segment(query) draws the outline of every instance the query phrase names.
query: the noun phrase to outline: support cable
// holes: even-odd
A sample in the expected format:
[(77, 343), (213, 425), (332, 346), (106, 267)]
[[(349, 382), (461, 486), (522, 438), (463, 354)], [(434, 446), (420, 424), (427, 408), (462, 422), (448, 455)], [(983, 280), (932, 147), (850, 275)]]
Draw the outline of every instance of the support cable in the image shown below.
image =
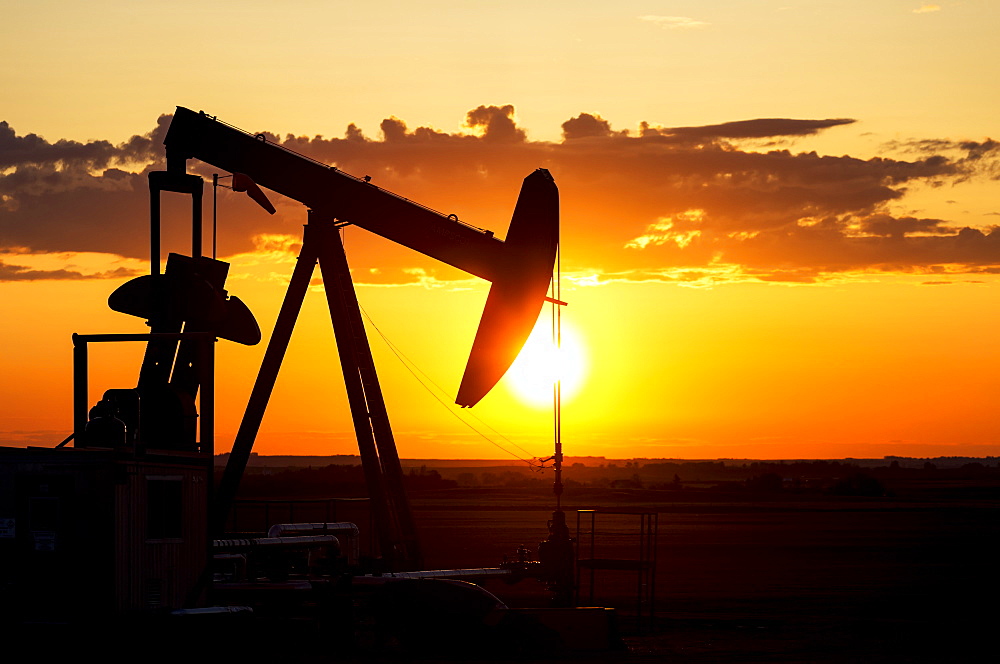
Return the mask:
[[(450, 414), (471, 430), (491, 444), (511, 456), (527, 464), (531, 470), (540, 472), (546, 468), (545, 462), (551, 459), (541, 459), (505, 436), (473, 413), (468, 413), (485, 427), (530, 458), (525, 458), (506, 448), (478, 429), (466, 420), (440, 396), (421, 379), (420, 374), (443, 395), (449, 393), (399, 349), (378, 327), (359, 301), (359, 308), (364, 317), (390, 350), (425, 390)], [(340, 228), (342, 242), (346, 253), (347, 237), (347, 224)]]
[[(491, 444), (511, 456), (525, 463), (533, 469), (539, 470), (545, 467), (537, 462), (537, 457), (525, 458), (508, 449), (488, 436), (464, 419), (424, 382), (418, 374), (423, 374), (431, 384), (443, 393), (444, 389), (434, 381), (392, 343), (373, 321), (362, 306), (361, 311), (369, 323), (382, 339), (390, 350), (425, 390), (436, 400), (454, 417), (471, 430)], [(525, 454), (530, 456), (530, 452), (501, 434), (477, 417), (475, 418)]]

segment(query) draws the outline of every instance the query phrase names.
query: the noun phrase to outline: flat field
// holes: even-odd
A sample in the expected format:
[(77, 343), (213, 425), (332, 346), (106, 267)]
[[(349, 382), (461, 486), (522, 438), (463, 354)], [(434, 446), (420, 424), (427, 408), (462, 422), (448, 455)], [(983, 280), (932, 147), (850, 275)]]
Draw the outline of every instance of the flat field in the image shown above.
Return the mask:
[[(579, 488), (567, 491), (563, 503), (573, 535), (579, 507), (655, 512), (658, 524), (654, 624), (639, 632), (632, 621), (637, 591), (636, 573), (597, 571), (594, 604), (620, 607), (630, 652), (612, 656), (615, 661), (730, 662), (995, 662), (998, 609), (997, 563), (1000, 552), (1000, 495), (996, 490), (957, 486), (915, 487), (901, 497), (865, 498), (816, 494), (729, 499), (725, 494)], [(429, 568), (495, 566), (521, 544), (533, 550), (546, 536), (553, 498), (543, 490), (478, 488), (414, 493), (413, 500)], [(598, 557), (638, 558), (638, 517), (598, 515), (596, 543)], [(513, 606), (543, 606), (546, 595), (536, 582), (509, 585), (494, 581), (486, 587)], [(584, 531), (583, 546), (589, 546), (589, 535)]]

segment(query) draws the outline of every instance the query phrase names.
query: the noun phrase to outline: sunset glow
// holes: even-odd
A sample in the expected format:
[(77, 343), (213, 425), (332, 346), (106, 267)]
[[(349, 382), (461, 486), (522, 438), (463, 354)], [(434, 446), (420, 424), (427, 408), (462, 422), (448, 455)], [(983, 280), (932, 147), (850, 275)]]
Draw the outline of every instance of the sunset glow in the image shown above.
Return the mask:
[[(0, 349), (0, 445), (52, 445), (71, 429), (71, 334), (149, 331), (143, 320), (108, 311), (106, 297), (122, 283), (149, 270), (148, 171), (164, 168), (163, 139), (176, 105), (199, 109), (269, 140), (504, 239), (522, 180), (539, 167), (550, 171), (559, 189), (562, 258), (564, 439), (567, 454), (691, 458), (860, 457), (1000, 454), (1000, 430), (992, 407), (1000, 393), (1000, 353), (991, 342), (1000, 323), (1000, 85), (997, 2), (682, 2), (656, 9), (643, 2), (472, 5), (444, 0), (433, 5), (245, 2), (240, 8), (191, 2), (147, 3), (105, 0), (89, 3), (12, 3), (0, 28), (4, 101), (0, 122)], [(356, 290), (371, 319), (454, 400), (491, 284), (352, 225), (343, 232)], [(320, 272), (315, 273), (254, 449), (261, 454), (347, 454), (357, 452)], [(240, 193), (219, 189), (218, 257), (232, 263), (225, 289), (248, 304), (268, 340), (299, 250), (307, 209), (267, 190), (278, 211), (272, 217)], [(377, 366), (403, 457), (490, 457), (498, 453), (427, 396), (393, 354), (373, 339)], [(526, 447), (550, 447), (549, 321), (545, 316), (512, 370), (475, 408), (476, 414)], [(265, 348), (218, 343), (216, 440), (224, 452), (237, 430)], [(94, 355), (91, 393), (135, 384), (134, 348)], [(191, 250), (189, 202), (164, 195), (162, 255)], [(216, 169), (192, 159), (187, 169), (209, 183)]]
[(562, 323), (561, 346), (556, 346), (552, 338), (552, 326), (545, 311), (510, 370), (505, 380), (520, 400), (531, 406), (552, 408), (553, 402), (553, 386), (556, 381), (560, 381), (562, 401), (569, 402), (583, 388), (586, 375), (586, 360), (584, 346), (579, 334), (570, 325)]

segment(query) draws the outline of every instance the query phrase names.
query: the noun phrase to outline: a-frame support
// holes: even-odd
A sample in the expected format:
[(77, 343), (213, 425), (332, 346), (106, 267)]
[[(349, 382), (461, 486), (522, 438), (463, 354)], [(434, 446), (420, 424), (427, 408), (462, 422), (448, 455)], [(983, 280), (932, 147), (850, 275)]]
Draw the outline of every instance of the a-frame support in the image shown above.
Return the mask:
[(390, 570), (420, 569), (422, 557), (411, 509), (403, 487), (403, 474), (344, 249), (335, 220), (310, 211), (299, 256), (266, 351), (217, 494), (215, 532), (222, 533), (258, 432), (296, 321), (316, 265), (320, 266), (344, 376), (345, 383), (382, 556)]

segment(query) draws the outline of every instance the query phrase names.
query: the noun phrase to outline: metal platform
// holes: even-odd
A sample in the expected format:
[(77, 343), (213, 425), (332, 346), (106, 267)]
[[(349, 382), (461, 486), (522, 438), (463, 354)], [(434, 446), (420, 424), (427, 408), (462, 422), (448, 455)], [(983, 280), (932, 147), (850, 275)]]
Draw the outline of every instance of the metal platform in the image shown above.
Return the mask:
[[(576, 538), (576, 603), (595, 603), (598, 583), (597, 572), (634, 572), (636, 579), (635, 604), (636, 626), (640, 632), (652, 625), (655, 614), (655, 588), (658, 536), (658, 513), (645, 511), (611, 510), (599, 508), (577, 510)], [(636, 557), (620, 558), (621, 552), (632, 550)]]

